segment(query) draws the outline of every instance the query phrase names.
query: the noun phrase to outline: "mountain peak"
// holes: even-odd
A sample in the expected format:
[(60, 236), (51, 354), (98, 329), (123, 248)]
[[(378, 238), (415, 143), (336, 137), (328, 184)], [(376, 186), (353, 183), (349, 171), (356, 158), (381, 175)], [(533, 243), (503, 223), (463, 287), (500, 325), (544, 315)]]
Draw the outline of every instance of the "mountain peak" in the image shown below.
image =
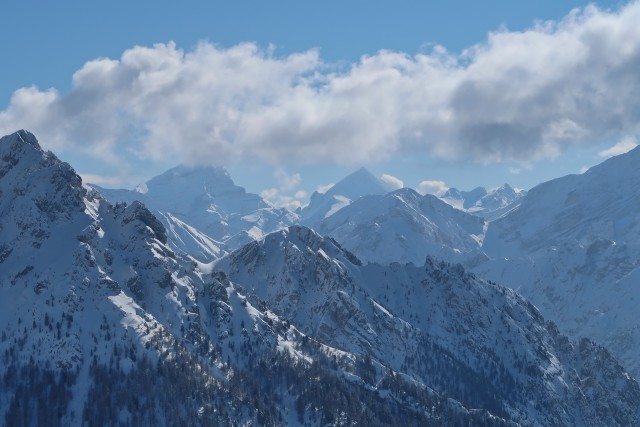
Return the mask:
[(300, 248), (309, 248), (315, 250), (320, 248), (335, 247), (335, 249), (331, 249), (331, 253), (337, 249), (342, 250), (342, 248), (331, 238), (323, 236), (314, 230), (305, 226), (299, 225), (293, 225), (272, 233), (265, 237), (264, 242), (268, 244), (270, 243), (277, 242), (279, 247), (283, 246), (282, 242), (289, 242)]
[(30, 132), (26, 130), (22, 129), (0, 139), (4, 143), (8, 143), (19, 142), (24, 144), (28, 144), (41, 151), (42, 150), (38, 142), (36, 137)]
[(463, 191), (456, 188), (451, 188), (445, 192), (442, 198), (447, 199), (458, 202), (461, 204), (462, 209), (467, 209), (473, 206), (483, 197), (487, 195), (487, 190), (483, 187), (477, 187), (469, 191)]
[[(136, 188), (132, 195), (148, 204), (152, 209), (171, 212), (175, 214), (187, 212), (206, 212), (210, 210), (214, 210), (222, 215), (232, 212), (252, 212), (257, 209), (270, 207), (267, 203), (257, 195), (250, 194), (242, 187), (236, 185), (225, 168), (210, 166), (191, 166), (179, 165), (153, 178)], [(126, 199), (121, 201), (130, 201)]]
[(123, 223), (126, 224), (135, 220), (139, 220), (143, 224), (149, 228), (153, 233), (153, 237), (157, 238), (161, 243), (166, 244), (167, 242), (167, 236), (165, 227), (147, 208), (144, 204), (136, 200), (127, 206), (121, 205), (115, 205), (119, 208), (124, 206), (123, 217)]
[(211, 190), (236, 186), (228, 173), (223, 167), (204, 166), (190, 167), (192, 166), (179, 165), (149, 180), (146, 185), (147, 192), (164, 192), (169, 188), (177, 190), (184, 188), (192, 189), (196, 187), (203, 189)]
[(384, 183), (365, 168), (361, 168), (348, 175), (324, 193), (314, 192), (311, 197), (309, 205), (303, 209), (301, 213), (303, 224), (313, 226), (320, 221), (336, 212), (343, 207), (360, 198), (367, 195), (381, 195), (386, 194), (388, 190)]
[[(87, 191), (82, 186), (81, 179), (69, 164), (61, 161), (52, 153), (43, 151), (33, 133), (22, 130), (0, 138), (0, 177), (3, 181), (4, 188), (12, 188), (11, 194), (7, 191), (1, 201), (10, 209), (14, 209), (19, 199), (25, 206), (34, 204), (37, 210), (45, 214), (44, 217), (52, 219), (60, 215), (68, 216), (73, 212), (84, 210), (83, 198)], [(31, 197), (22, 197), (26, 193), (31, 193)], [(3, 203), (0, 204), (1, 213)]]
[(387, 190), (383, 182), (372, 174), (370, 171), (363, 167), (348, 175), (330, 189), (324, 194), (337, 195), (341, 195), (347, 197), (352, 200), (354, 200), (364, 195), (375, 194), (385, 194)]
[(308, 227), (297, 225), (293, 225), (269, 234), (260, 240), (249, 243), (215, 262), (217, 268), (225, 269), (231, 264), (239, 263), (260, 265), (268, 259), (271, 266), (280, 265), (300, 264), (300, 266), (306, 266), (308, 262), (319, 257), (325, 259), (329, 258), (339, 260), (344, 263), (359, 266), (363, 263), (353, 254), (344, 248), (331, 237), (323, 236)]

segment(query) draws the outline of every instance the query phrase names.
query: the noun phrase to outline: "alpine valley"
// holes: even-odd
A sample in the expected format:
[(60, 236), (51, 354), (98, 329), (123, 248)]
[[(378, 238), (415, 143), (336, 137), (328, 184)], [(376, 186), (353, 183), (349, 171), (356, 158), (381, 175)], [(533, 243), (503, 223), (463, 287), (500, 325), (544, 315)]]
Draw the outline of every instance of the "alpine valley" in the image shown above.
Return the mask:
[(363, 168), (323, 193), (313, 193), (309, 205), (295, 213), (275, 206), (237, 186), (223, 168), (178, 166), (132, 190), (105, 189), (83, 182), (70, 166), (42, 149), (33, 134), (23, 129), (0, 140), (0, 421), (7, 426), (624, 426), (640, 425), (640, 387), (634, 378), (640, 374), (640, 322), (635, 313), (640, 278), (639, 149), (611, 159), (581, 175), (560, 178), (524, 192), (508, 187), (467, 192), (452, 189), (440, 199), (405, 188), (393, 191)]

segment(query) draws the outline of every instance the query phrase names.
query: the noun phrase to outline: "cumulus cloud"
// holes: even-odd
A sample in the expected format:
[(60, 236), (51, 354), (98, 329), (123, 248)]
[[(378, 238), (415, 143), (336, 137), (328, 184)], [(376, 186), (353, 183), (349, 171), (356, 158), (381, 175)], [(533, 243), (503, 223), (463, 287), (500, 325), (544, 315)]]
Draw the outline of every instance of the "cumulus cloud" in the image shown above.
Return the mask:
[(276, 203), (278, 199), (279, 194), (279, 190), (276, 188), (269, 188), (264, 190), (260, 193), (260, 197), (270, 202), (271, 203)]
[(431, 181), (422, 181), (419, 185), (418, 192), (422, 194), (426, 194), (441, 195), (446, 192), (450, 188), (442, 181), (433, 180)]
[(404, 187), (404, 182), (400, 179), (394, 176), (387, 174), (381, 174), (383, 175), (379, 178), (392, 190), (394, 190), (399, 189)]
[[(303, 206), (303, 200), (306, 195), (305, 191), (298, 191), (295, 195), (291, 196), (291, 195), (282, 194), (279, 189), (275, 188), (270, 188), (262, 191), (260, 194), (261, 197), (273, 205), (279, 207), (283, 207), (293, 211)], [(304, 196), (300, 197), (300, 193), (304, 193)]]
[(520, 173), (522, 170), (521, 168), (510, 166), (508, 169), (509, 173), (516, 175)]
[(288, 191), (293, 189), (297, 187), (301, 183), (302, 179), (300, 173), (288, 174), (284, 169), (277, 169), (274, 175), (279, 185), (281, 191)]
[(204, 42), (187, 52), (172, 43), (133, 47), (116, 59), (100, 58), (87, 63), (73, 75), (72, 88), (64, 94), (54, 89), (22, 88), (15, 91), (8, 106), (0, 112), (0, 133), (8, 133), (23, 127), (34, 131), (48, 149), (74, 150), (115, 163), (124, 152), (151, 159), (174, 159), (189, 163), (225, 164), (242, 156), (277, 165), (327, 162), (348, 165), (371, 163), (403, 150), (413, 153), (428, 152), (441, 157), (485, 163), (529, 161), (557, 155), (568, 145), (595, 143), (604, 139), (640, 133), (640, 96), (640, 2), (635, 1), (616, 12), (603, 11), (593, 6), (575, 10), (559, 22), (542, 22), (520, 33), (502, 29), (489, 34), (486, 40), (455, 55), (440, 47), (412, 56), (401, 52), (381, 51), (345, 67), (323, 62), (315, 50), (278, 57), (271, 48), (264, 49), (250, 43), (224, 48)]
[(274, 187), (263, 190), (259, 195), (273, 205), (280, 207), (284, 207), (293, 210), (302, 207), (304, 200), (307, 196), (306, 192), (302, 190), (295, 191), (293, 195), (288, 194), (297, 188), (302, 180), (300, 173), (289, 174), (285, 170), (280, 168), (275, 171), (274, 176), (278, 183), (278, 188)]
[(631, 150), (638, 146), (637, 141), (635, 137), (626, 137), (611, 147), (598, 153), (599, 157), (607, 158), (618, 155), (626, 153)]

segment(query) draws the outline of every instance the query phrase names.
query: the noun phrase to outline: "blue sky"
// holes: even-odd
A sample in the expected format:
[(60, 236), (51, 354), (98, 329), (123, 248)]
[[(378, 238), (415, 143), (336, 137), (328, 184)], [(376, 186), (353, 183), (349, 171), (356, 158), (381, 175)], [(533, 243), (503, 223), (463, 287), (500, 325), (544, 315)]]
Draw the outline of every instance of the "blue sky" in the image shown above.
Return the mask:
[[(596, 10), (579, 1), (433, 1), (371, 2), (357, 0), (316, 2), (282, 1), (190, 2), (186, 4), (165, 1), (49, 2), (27, 0), (0, 4), (3, 74), (0, 83), (0, 128), (4, 133), (23, 127), (34, 130), (43, 145), (71, 163), (78, 172), (106, 186), (132, 186), (179, 162), (225, 164), (237, 182), (255, 193), (269, 189), (275, 202), (287, 203), (339, 178), (363, 164), (378, 175), (389, 174), (417, 189), (422, 181), (438, 181), (467, 190), (477, 185), (492, 187), (507, 182), (522, 188), (596, 164), (605, 157), (598, 154), (622, 140), (620, 147), (632, 147), (638, 130), (634, 122), (635, 101), (623, 99), (640, 88), (632, 68), (640, 50), (640, 34), (633, 29), (639, 6), (619, 1), (598, 1)], [(132, 69), (141, 74), (154, 74), (137, 93), (127, 90), (134, 80), (126, 80)]]

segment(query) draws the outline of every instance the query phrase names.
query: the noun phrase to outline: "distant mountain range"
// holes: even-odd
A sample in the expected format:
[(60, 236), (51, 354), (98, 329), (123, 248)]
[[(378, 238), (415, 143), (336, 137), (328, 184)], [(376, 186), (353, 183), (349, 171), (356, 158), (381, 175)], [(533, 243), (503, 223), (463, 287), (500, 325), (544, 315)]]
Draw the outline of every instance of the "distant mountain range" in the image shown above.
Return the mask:
[[(480, 275), (516, 289), (528, 298), (572, 337), (588, 336), (612, 350), (633, 373), (640, 376), (640, 324), (635, 315), (637, 272), (640, 256), (637, 211), (640, 179), (635, 170), (640, 152), (635, 150), (609, 160), (580, 175), (572, 175), (541, 184), (528, 192), (507, 185), (491, 190), (479, 187), (467, 192), (451, 188), (439, 198), (405, 189), (389, 192), (384, 183), (365, 169), (358, 170), (335, 185), (325, 193), (313, 193), (309, 205), (297, 214), (269, 206), (256, 195), (251, 195), (254, 204), (236, 214), (223, 197), (209, 197), (207, 205), (194, 202), (202, 199), (186, 189), (179, 190), (173, 185), (156, 186), (157, 192), (181, 203), (159, 209), (153, 201), (140, 199), (153, 209), (168, 228), (170, 247), (205, 262), (216, 259), (246, 243), (289, 225), (303, 224), (335, 239), (365, 262), (410, 262), (421, 266), (427, 254), (452, 262), (460, 262)], [(211, 233), (213, 222), (208, 211), (227, 212), (226, 217), (249, 218), (255, 221), (237, 221), (233, 233)], [(221, 174), (225, 179), (209, 179), (221, 188), (236, 188), (224, 170), (204, 168), (191, 171), (196, 176)], [(131, 197), (125, 198), (110, 190), (100, 190), (111, 200), (132, 201), (138, 193), (128, 192)], [(175, 212), (182, 205), (198, 207), (186, 214)], [(180, 232), (188, 236), (173, 237)]]
[(514, 209), (518, 206), (520, 200), (526, 193), (526, 191), (512, 188), (509, 184), (505, 184), (497, 189), (488, 190), (483, 187), (478, 187), (470, 191), (463, 191), (453, 188), (449, 189), (443, 194), (442, 199), (456, 208), (482, 217), (488, 220), (494, 220)]
[(113, 190), (91, 185), (109, 201), (130, 203), (137, 199), (146, 205), (159, 219), (167, 229), (170, 247), (176, 252), (193, 257), (204, 262), (218, 258), (229, 251), (255, 239), (260, 239), (266, 234), (297, 222), (298, 216), (287, 209), (274, 207), (257, 195), (246, 192), (244, 188), (235, 185), (225, 169), (212, 167), (191, 168), (179, 166), (151, 179), (134, 190)]
[[(570, 177), (504, 205), (519, 204), (494, 221), (454, 208), (440, 199), (403, 189), (388, 193), (365, 169), (321, 195), (297, 216), (235, 186), (224, 169), (177, 167), (132, 191), (87, 187), (69, 165), (41, 149), (32, 133), (21, 131), (0, 139), (0, 379), (0, 417), (6, 425), (309, 425), (342, 425), (627, 426), (640, 424), (640, 387), (624, 366), (634, 367), (621, 347), (612, 348), (624, 357), (622, 366), (605, 348), (585, 338), (573, 340), (562, 334), (570, 316), (590, 315), (586, 305), (547, 316), (560, 320), (560, 329), (543, 317), (573, 295), (581, 305), (608, 292), (607, 304), (618, 304), (620, 318), (605, 318), (611, 330), (631, 325), (632, 291), (636, 277), (632, 247), (622, 250), (615, 239), (633, 238), (637, 220), (629, 206), (635, 201), (633, 181), (608, 191), (606, 208), (590, 200), (611, 169), (622, 170), (634, 161), (613, 159), (579, 178)], [(506, 286), (531, 291), (552, 289), (558, 296), (539, 310)], [(567, 288), (573, 276), (594, 278), (580, 288)], [(606, 324), (594, 320), (587, 332), (601, 332)], [(500, 285), (481, 277), (501, 275)], [(300, 224), (311, 220), (317, 232)], [(470, 273), (457, 259), (481, 273)]]

